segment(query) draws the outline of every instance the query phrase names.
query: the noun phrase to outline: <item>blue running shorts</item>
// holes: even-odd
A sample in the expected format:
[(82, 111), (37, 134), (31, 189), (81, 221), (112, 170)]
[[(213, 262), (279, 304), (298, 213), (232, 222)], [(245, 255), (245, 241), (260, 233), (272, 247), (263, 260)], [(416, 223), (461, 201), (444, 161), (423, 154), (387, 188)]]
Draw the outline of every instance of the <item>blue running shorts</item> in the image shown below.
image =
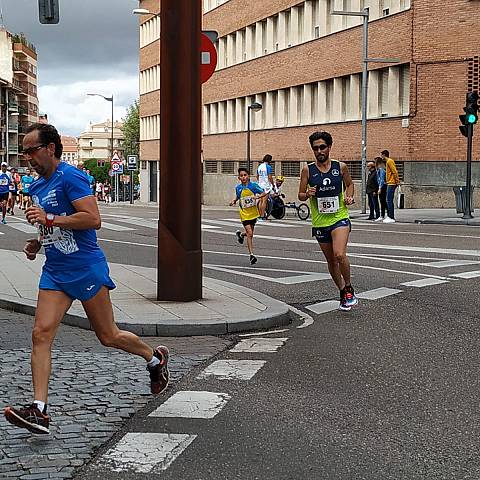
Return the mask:
[(104, 286), (111, 290), (117, 287), (110, 277), (109, 269), (107, 262), (100, 262), (72, 271), (54, 271), (50, 270), (44, 266), (40, 280), (39, 289), (48, 290), (60, 291), (64, 293), (74, 300), (87, 301), (93, 298), (100, 290)]
[(340, 227), (349, 227), (351, 232), (351, 223), (349, 219), (343, 219), (332, 225), (328, 227), (312, 227), (312, 236), (316, 238), (319, 244), (322, 243), (333, 243), (332, 234), (331, 236), (332, 231)]

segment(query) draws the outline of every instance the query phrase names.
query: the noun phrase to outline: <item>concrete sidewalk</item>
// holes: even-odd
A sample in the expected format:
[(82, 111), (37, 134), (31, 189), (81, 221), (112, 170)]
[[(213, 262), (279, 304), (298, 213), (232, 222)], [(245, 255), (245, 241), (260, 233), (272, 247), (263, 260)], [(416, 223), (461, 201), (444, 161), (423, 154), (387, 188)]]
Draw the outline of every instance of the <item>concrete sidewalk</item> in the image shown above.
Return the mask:
[[(204, 278), (204, 298), (200, 301), (181, 303), (155, 301), (156, 289), (156, 269), (136, 266), (111, 263), (110, 268), (112, 277), (117, 286), (111, 293), (116, 322), (122, 328), (143, 336), (174, 336), (217, 335), (284, 325), (288, 324), (293, 318), (288, 305), (257, 292), (228, 282)], [(0, 250), (0, 308), (12, 310), (30, 315), (34, 315), (38, 290), (38, 282), (45, 256), (39, 254), (35, 262), (28, 261), (22, 252), (6, 250)], [(90, 325), (80, 303), (76, 300), (65, 317), (64, 324), (90, 329)]]

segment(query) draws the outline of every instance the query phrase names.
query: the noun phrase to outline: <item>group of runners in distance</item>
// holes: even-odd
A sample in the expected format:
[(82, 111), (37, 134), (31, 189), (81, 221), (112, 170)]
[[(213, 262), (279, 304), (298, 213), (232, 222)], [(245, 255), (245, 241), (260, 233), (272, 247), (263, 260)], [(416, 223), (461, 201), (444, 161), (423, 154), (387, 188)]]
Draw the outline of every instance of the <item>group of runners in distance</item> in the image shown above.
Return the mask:
[[(351, 229), (348, 207), (354, 203), (354, 184), (346, 164), (329, 158), (333, 142), (332, 136), (326, 131), (316, 131), (308, 138), (316, 161), (306, 164), (302, 169), (298, 193), (298, 200), (309, 201), (312, 215), (312, 236), (316, 238), (327, 261), (330, 274), (340, 292), (339, 310), (348, 311), (359, 303), (351, 283), (350, 263), (347, 254), (347, 246)], [(251, 265), (258, 262), (253, 250), (254, 229), (257, 221), (265, 221), (265, 212), (268, 196), (278, 194), (285, 178), (279, 176), (274, 182), (271, 164), (272, 156), (266, 155), (257, 170), (257, 183), (251, 181), (248, 169), (241, 166), (238, 170), (238, 178), (240, 182), (235, 188), (235, 197), (230, 203), (231, 207), (238, 202), (241, 221), (245, 231), (238, 230), (235, 235), (239, 243), (243, 244), (246, 238)]]
[(6, 225), (6, 214), (14, 215), (15, 205), (24, 210), (31, 206), (30, 186), (36, 179), (31, 173), (31, 169), (26, 169), (25, 173), (21, 175), (16, 168), (10, 168), (6, 162), (2, 162), (0, 168), (0, 205), (2, 217), (1, 222)]

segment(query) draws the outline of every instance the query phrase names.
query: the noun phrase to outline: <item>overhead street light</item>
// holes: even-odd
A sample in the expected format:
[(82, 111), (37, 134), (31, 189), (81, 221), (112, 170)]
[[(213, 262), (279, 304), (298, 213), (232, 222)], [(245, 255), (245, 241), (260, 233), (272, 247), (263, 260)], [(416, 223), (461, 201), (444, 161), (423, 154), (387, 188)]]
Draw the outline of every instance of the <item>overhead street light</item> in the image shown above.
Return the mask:
[(263, 107), (261, 103), (255, 102), (248, 106), (247, 113), (247, 166), (250, 175), (252, 174), (251, 167), (252, 167), (251, 162), (251, 112), (255, 113), (260, 111)]

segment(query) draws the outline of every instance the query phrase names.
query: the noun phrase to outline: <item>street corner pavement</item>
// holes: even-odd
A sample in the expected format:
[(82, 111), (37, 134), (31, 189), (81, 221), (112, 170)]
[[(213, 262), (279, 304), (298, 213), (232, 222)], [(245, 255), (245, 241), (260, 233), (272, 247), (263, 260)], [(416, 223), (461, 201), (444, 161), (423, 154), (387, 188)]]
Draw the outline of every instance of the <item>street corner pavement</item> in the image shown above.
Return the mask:
[[(52, 375), (50, 384), (49, 411), (51, 418), (51, 434), (47, 436), (36, 436), (10, 425), (2, 416), (0, 420), (0, 479), (41, 480), (50, 478), (71, 479), (75, 470), (90, 460), (97, 449), (114, 435), (130, 417), (155, 399), (150, 395), (148, 374), (143, 359), (102, 347), (93, 333), (67, 326), (61, 326), (52, 354)], [(6, 405), (22, 406), (31, 403), (30, 337), (34, 319), (25, 315), (0, 310), (0, 327), (2, 332), (0, 375), (0, 395), (3, 409)], [(231, 343), (227, 338), (205, 337), (153, 338), (146, 339), (152, 346), (162, 343), (167, 344), (171, 352), (171, 381), (175, 383), (188, 372), (203, 362), (227, 348)]]

